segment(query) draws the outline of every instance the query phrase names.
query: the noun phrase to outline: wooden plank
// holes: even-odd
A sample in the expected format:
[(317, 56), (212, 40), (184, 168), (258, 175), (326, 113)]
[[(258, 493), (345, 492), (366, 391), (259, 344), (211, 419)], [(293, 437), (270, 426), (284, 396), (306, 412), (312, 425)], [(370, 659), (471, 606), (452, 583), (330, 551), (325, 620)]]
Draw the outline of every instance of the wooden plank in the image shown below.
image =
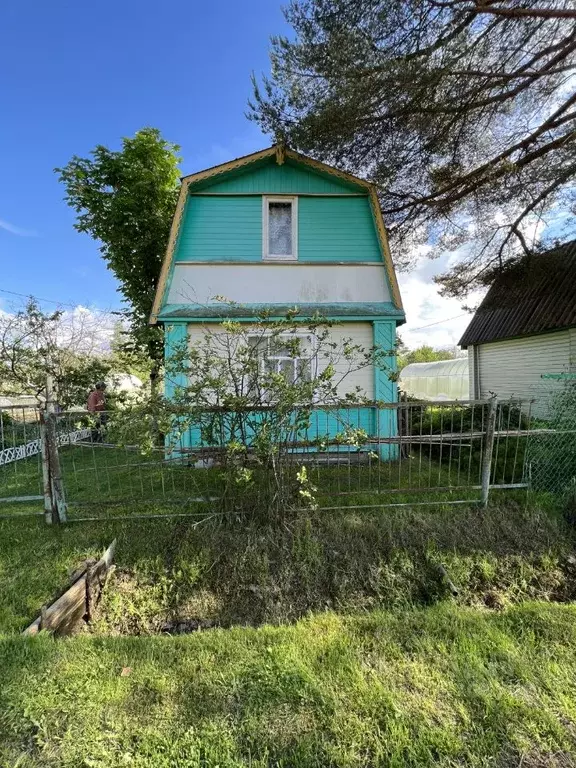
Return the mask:
[(100, 578), (106, 574), (110, 567), (114, 556), (117, 540), (115, 539), (107, 549), (97, 563), (88, 569), (88, 565), (76, 575), (76, 579), (66, 591), (48, 607), (42, 611), (40, 616), (23, 631), (23, 635), (32, 636), (37, 634), (41, 629), (53, 632), (63, 632), (70, 628), (86, 611), (86, 598), (90, 591)]
[(48, 458), (50, 470), (50, 478), (52, 494), (52, 521), (61, 523), (66, 522), (67, 516), (67, 507), (65, 499), (61, 470), (58, 448), (56, 424), (56, 414), (48, 412), (45, 419), (48, 454)]

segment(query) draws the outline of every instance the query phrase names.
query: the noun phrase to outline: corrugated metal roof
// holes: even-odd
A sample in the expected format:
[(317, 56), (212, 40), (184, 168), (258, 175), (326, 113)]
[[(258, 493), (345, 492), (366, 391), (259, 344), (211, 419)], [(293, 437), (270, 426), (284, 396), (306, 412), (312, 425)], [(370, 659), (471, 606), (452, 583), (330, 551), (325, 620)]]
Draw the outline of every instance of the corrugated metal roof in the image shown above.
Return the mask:
[(459, 343), (461, 347), (515, 337), (531, 335), (576, 326), (576, 240), (546, 252), (524, 258), (498, 276), (480, 305)]

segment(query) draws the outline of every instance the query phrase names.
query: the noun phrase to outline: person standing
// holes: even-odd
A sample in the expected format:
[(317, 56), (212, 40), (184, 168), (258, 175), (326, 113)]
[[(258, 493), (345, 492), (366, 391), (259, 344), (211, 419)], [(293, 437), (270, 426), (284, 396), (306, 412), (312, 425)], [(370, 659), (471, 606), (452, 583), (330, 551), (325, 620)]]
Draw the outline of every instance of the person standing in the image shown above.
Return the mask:
[(92, 431), (92, 442), (103, 442), (103, 429), (107, 423), (106, 402), (106, 397), (105, 392), (106, 386), (105, 382), (98, 382), (93, 390), (89, 394), (86, 407), (88, 412), (94, 415), (95, 419), (95, 426)]

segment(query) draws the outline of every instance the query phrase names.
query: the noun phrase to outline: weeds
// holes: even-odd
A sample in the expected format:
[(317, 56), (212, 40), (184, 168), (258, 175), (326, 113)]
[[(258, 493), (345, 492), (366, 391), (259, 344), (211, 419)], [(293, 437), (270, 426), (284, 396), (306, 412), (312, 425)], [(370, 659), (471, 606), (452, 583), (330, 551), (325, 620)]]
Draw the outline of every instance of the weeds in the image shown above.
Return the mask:
[[(5, 521), (0, 525), (0, 630), (18, 629), (33, 619), (41, 607), (66, 581), (68, 571), (88, 556), (96, 556), (117, 536), (117, 570), (105, 593), (93, 632), (120, 634), (146, 634), (158, 632), (168, 623), (191, 622), (193, 626), (203, 626), (292, 622), (311, 611), (335, 610), (339, 612), (431, 604), (444, 600), (456, 600), (459, 604), (500, 607), (528, 599), (566, 601), (576, 596), (576, 575), (569, 559), (573, 549), (574, 531), (560, 514), (508, 501), (481, 512), (477, 506), (428, 509), (341, 509), (336, 512), (307, 511), (283, 528), (251, 524), (219, 525), (215, 519), (197, 527), (167, 520), (109, 521), (55, 530), (47, 529), (41, 522)], [(454, 599), (438, 571), (442, 564), (460, 593)]]

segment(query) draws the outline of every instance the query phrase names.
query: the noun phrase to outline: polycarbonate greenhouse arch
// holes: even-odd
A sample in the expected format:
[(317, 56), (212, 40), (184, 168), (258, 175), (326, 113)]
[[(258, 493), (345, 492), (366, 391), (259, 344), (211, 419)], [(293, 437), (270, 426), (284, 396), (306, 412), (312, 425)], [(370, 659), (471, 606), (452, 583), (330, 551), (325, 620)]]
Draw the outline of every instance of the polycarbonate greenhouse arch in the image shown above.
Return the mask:
[(469, 400), (469, 363), (467, 357), (455, 359), (422, 363), (412, 363), (402, 369), (399, 382), (400, 390), (414, 398), (428, 400)]

